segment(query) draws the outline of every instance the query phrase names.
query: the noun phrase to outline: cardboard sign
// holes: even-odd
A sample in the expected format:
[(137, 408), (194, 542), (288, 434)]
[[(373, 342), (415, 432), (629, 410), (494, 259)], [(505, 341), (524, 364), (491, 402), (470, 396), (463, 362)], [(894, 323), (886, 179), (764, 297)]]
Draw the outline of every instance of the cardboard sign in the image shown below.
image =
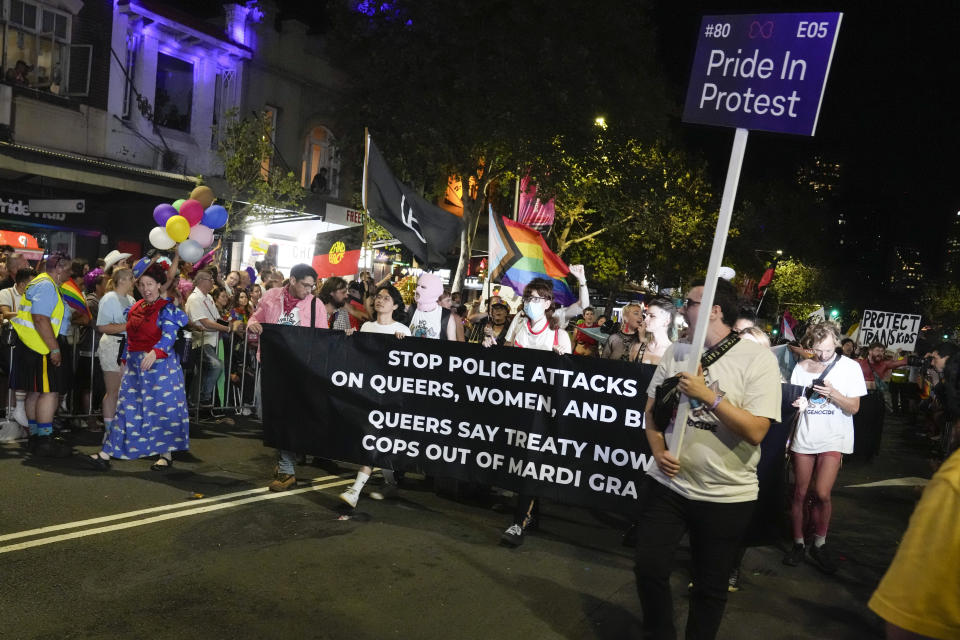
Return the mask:
[(713, 15), (702, 19), (683, 116), (685, 122), (805, 135), (814, 135), (822, 98), (842, 17), (842, 13), (800, 13), (789, 14)]
[(914, 351), (921, 326), (921, 316), (915, 314), (865, 310), (862, 316), (859, 328), (858, 345), (867, 346), (873, 342), (883, 343), (889, 351)]

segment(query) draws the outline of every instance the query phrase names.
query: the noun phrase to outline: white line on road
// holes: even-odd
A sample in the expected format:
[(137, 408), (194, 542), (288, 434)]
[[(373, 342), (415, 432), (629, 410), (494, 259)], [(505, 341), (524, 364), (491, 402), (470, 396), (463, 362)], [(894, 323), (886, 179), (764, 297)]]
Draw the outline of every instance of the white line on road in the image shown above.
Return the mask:
[[(354, 479), (350, 478), (324, 484), (315, 484), (308, 487), (258, 495), (252, 497), (224, 502), (230, 498), (255, 493), (264, 493), (266, 488), (245, 491), (209, 499), (212, 503), (147, 518), (32, 540), (12, 545), (0, 546), (0, 554), (108, 532), (141, 526), (172, 519), (216, 511), (246, 504), (279, 498), (353, 483)], [(49, 530), (59, 530), (81, 526), (106, 520), (115, 520), (129, 517), (133, 514), (141, 514), (187, 506), (181, 503), (170, 505), (72, 523), (68, 523), (44, 529)], [(40, 529), (7, 535), (1, 539), (11, 539), (28, 535), (35, 535)], [(327, 476), (322, 479), (337, 478), (341, 476)]]

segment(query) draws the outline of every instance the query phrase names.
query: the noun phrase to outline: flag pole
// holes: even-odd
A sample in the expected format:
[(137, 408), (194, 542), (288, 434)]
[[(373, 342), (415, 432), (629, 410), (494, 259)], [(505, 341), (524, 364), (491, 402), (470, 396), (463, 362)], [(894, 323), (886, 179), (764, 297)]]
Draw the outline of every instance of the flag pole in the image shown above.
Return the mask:
[[(721, 266), (744, 156), (749, 130), (737, 127), (735, 134), (713, 243), (710, 256), (701, 303), (697, 310), (698, 318), (686, 370), (693, 375), (697, 375), (700, 363), (700, 358), (705, 342), (709, 319), (715, 296), (719, 270)], [(680, 458), (688, 414), (690, 410), (689, 401), (685, 400), (680, 403), (674, 424), (673, 441), (669, 448), (672, 456)]]
[(367, 192), (368, 170), (369, 148), (370, 137), (368, 128), (364, 127), (364, 159), (363, 168), (362, 191), (362, 202), (365, 212), (368, 210), (367, 203)]

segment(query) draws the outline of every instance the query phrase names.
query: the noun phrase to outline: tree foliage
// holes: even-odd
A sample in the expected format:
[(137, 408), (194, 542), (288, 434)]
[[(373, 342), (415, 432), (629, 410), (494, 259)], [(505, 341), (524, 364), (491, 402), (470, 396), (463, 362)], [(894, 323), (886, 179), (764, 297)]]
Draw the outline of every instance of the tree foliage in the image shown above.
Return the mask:
[(923, 288), (921, 298), (921, 311), (925, 324), (932, 324), (947, 329), (954, 334), (960, 326), (960, 286), (950, 281), (940, 281), (927, 284)]
[(659, 141), (644, 143), (635, 139), (619, 140), (600, 132), (591, 148), (577, 156), (560, 148), (558, 168), (550, 170), (549, 175), (558, 177), (549, 187), (556, 195), (556, 220), (549, 237), (559, 255), (586, 265), (592, 282), (610, 289), (622, 287), (629, 281), (675, 285), (704, 271), (716, 223), (717, 203), (703, 164)]
[(782, 311), (789, 308), (793, 316), (801, 320), (820, 307), (823, 303), (824, 288), (821, 268), (792, 259), (785, 259), (777, 263), (773, 280), (770, 286), (770, 292), (774, 295)]
[(258, 112), (241, 119), (235, 109), (226, 113), (224, 132), (218, 143), (217, 153), (224, 165), (224, 177), (232, 190), (232, 194), (223, 194), (223, 199), (229, 214), (228, 229), (243, 226), (253, 220), (269, 218), (275, 215), (277, 211), (295, 211), (299, 209), (306, 194), (297, 177), (288, 167), (279, 167), (274, 159), (272, 120), (266, 113)]
[(633, 0), (565, 5), (562, 10), (546, 0), (509, 3), (501, 0), (397, 0), (388, 4), (342, 0), (332, 7), (327, 51), (351, 81), (343, 97), (339, 118), (348, 139), (360, 139), (359, 132), (367, 126), (396, 174), (432, 198), (442, 198), (450, 175), (462, 179), (464, 223), (460, 259), (454, 287), (461, 283), (478, 224), (497, 190), (506, 190), (520, 171), (536, 170), (538, 161), (550, 155), (555, 139), (574, 140), (575, 147), (593, 135), (592, 122), (600, 113), (629, 131), (654, 133), (664, 127), (668, 107), (655, 58), (654, 35), (647, 16), (647, 2)]

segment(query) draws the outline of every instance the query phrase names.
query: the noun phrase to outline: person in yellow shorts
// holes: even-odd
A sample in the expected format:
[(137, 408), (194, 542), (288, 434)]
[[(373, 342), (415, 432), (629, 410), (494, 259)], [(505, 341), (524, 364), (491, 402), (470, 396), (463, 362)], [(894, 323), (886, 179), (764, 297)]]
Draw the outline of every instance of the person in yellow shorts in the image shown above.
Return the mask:
[(892, 563), (867, 605), (887, 622), (887, 639), (902, 640), (928, 637), (945, 640), (960, 638), (960, 521), (960, 449), (951, 455), (931, 479), (913, 513), (907, 530)]

